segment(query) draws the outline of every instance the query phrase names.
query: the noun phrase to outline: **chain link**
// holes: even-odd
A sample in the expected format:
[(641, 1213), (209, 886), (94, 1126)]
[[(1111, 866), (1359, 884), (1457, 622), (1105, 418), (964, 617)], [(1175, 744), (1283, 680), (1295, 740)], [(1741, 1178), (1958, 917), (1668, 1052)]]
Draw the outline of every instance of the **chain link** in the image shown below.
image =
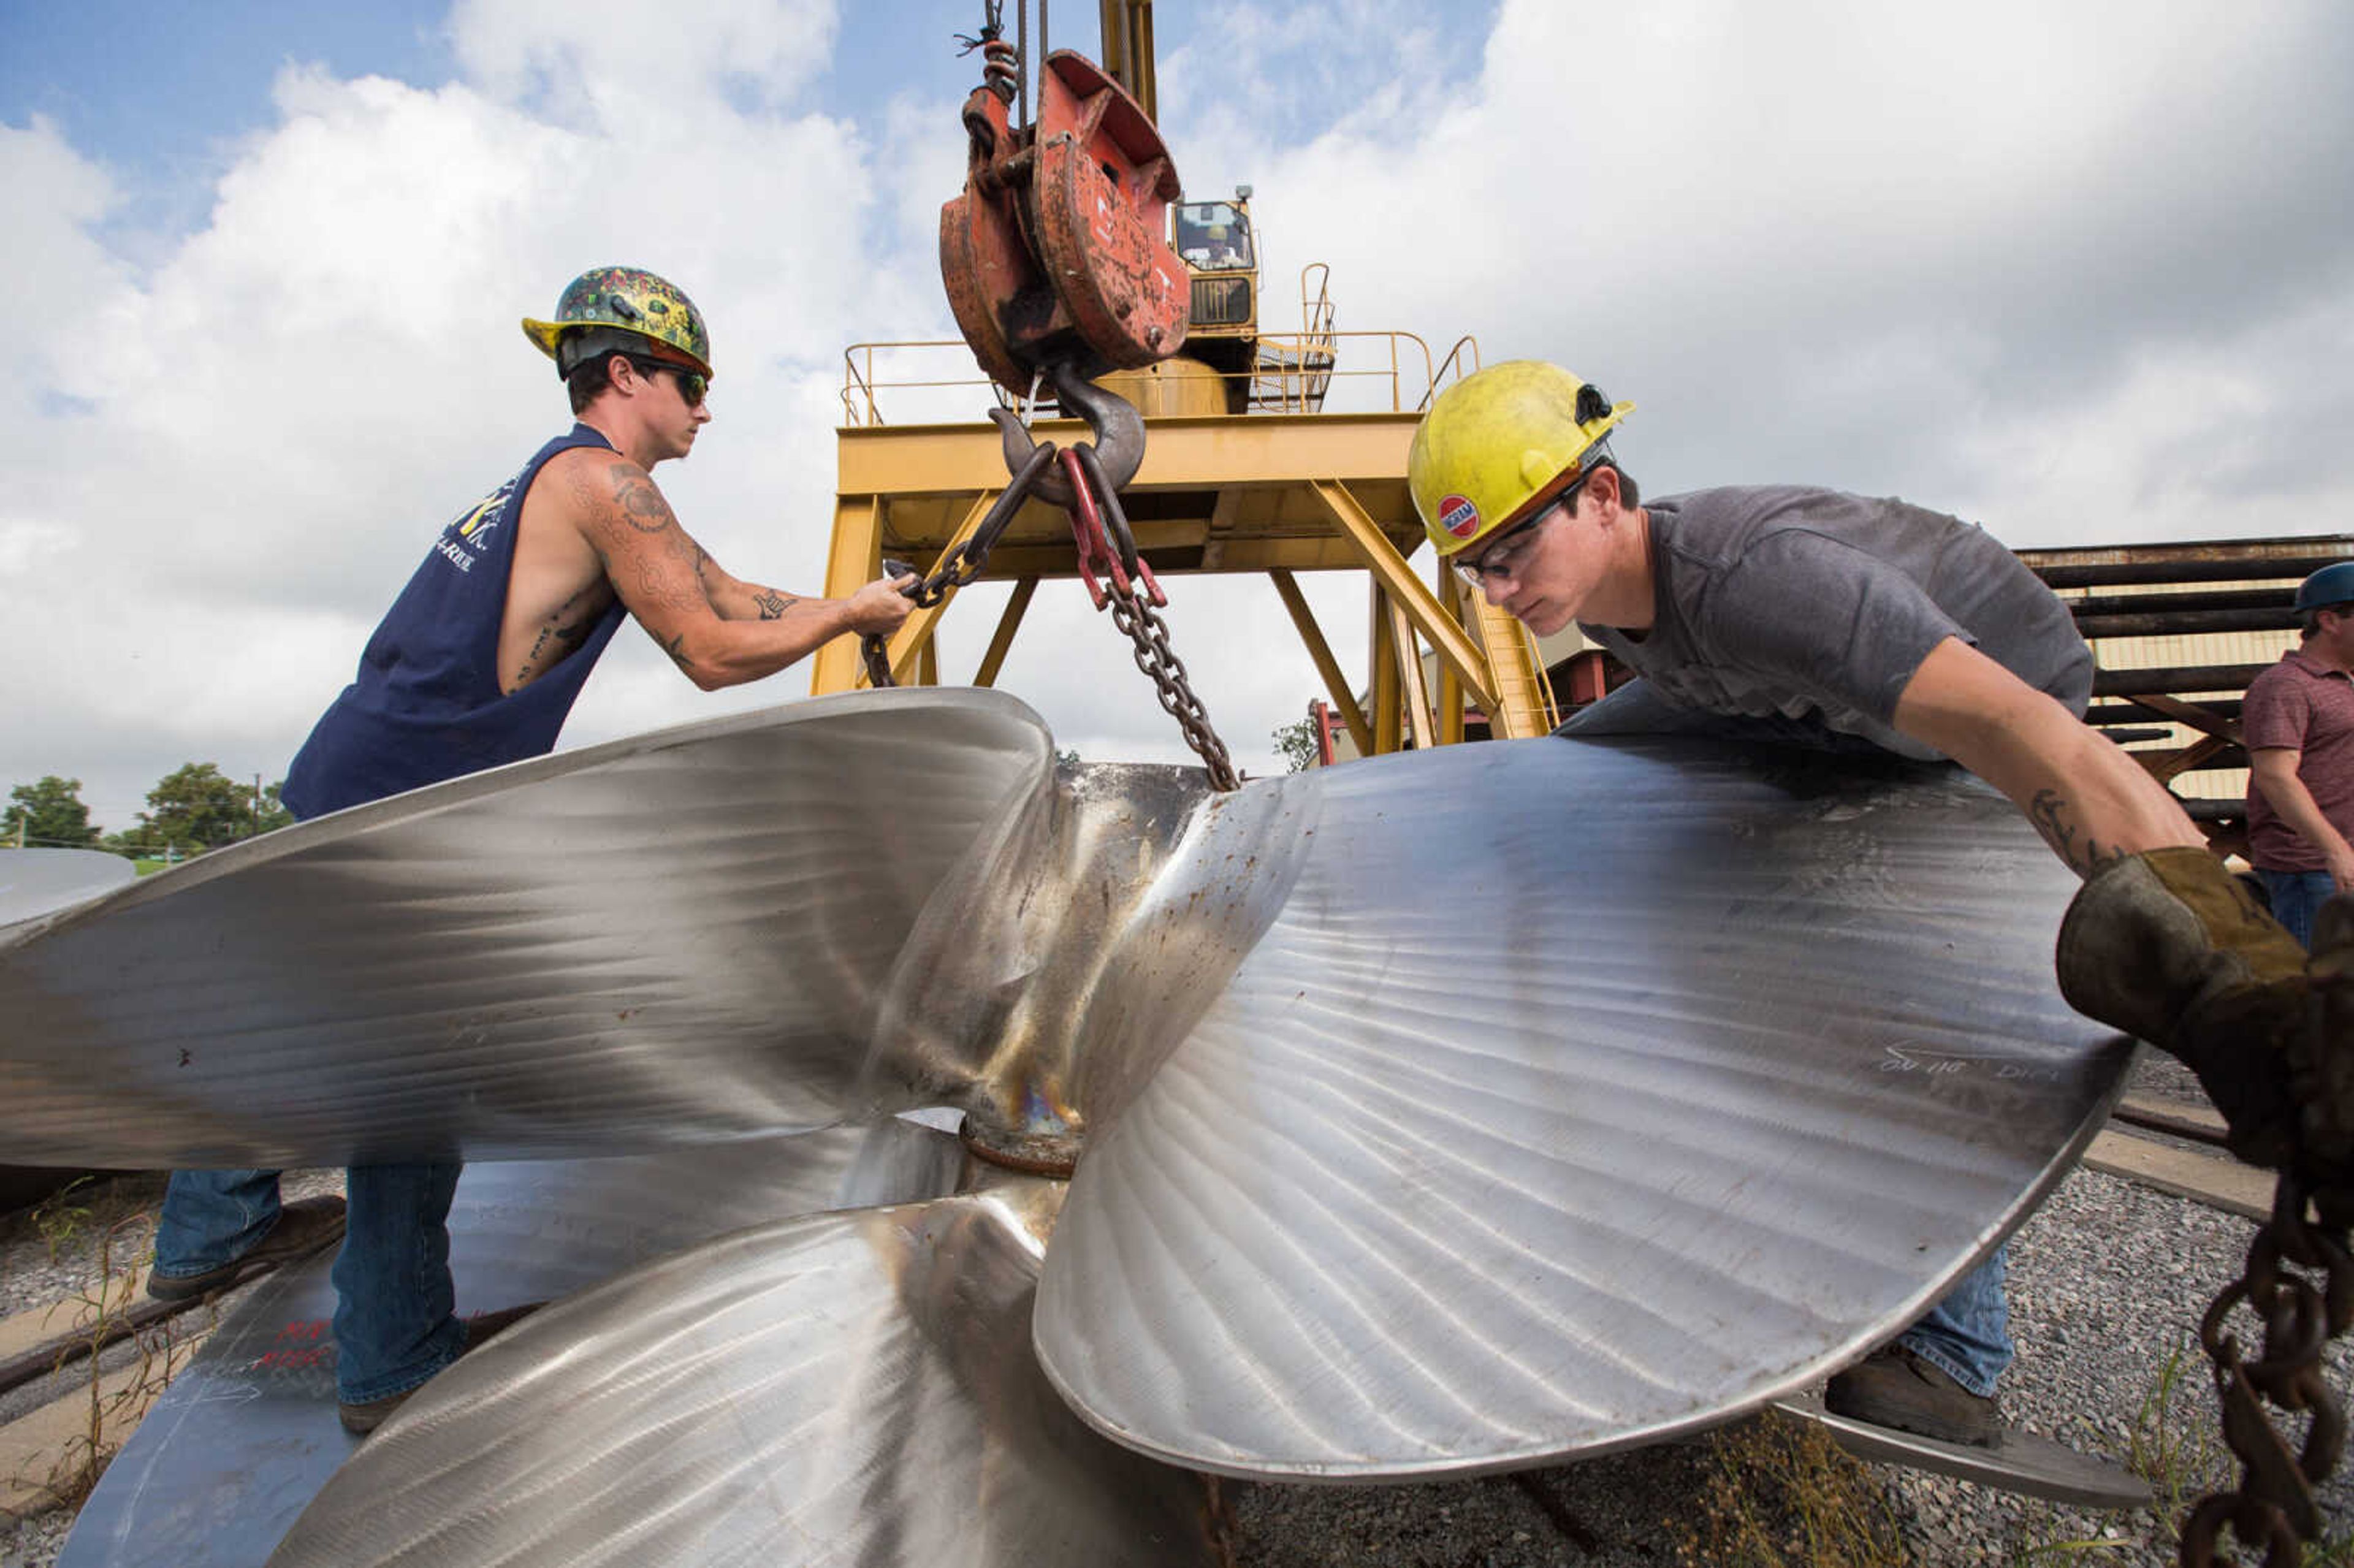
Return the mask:
[[(1211, 725), (1205, 705), (1191, 687), (1185, 666), (1171, 647), (1168, 626), (1156, 611), (1167, 600), (1138, 549), (1114, 485), (1094, 447), (1084, 443), (1060, 455), (1052, 441), (1034, 444), (981, 525), (925, 579), (903, 590), (919, 609), (931, 608), (980, 576), (995, 542), (1061, 455), (1075, 499), (1070, 509), (1080, 572), (1098, 609), (1109, 606), (1115, 624), (1133, 641), (1136, 664), (1153, 682), (1161, 706), (1177, 720), (1188, 744), (1203, 759), (1214, 787), (1225, 792), (1241, 787), (1228, 750)], [(860, 643), (868, 682), (876, 688), (896, 686), (885, 638), (866, 633)], [(888, 560), (885, 567), (893, 577), (908, 575), (913, 569)], [(1098, 587), (1093, 573), (1099, 565), (1109, 581)], [(1015, 417), (1008, 411), (995, 410), (1002, 426)]]
[(1184, 664), (1171, 648), (1167, 626), (1149, 600), (1137, 593), (1132, 583), (1125, 591), (1115, 584), (1107, 601), (1115, 625), (1132, 640), (1137, 665), (1153, 682), (1161, 705), (1178, 722), (1188, 744), (1203, 759), (1214, 788), (1224, 792), (1239, 789), (1240, 782), (1225, 746), (1211, 726), (1205, 706), (1191, 688)]
[[(2243, 1467), (2238, 1489), (2203, 1498), (2187, 1520), (2178, 1559), (2187, 1568), (2215, 1568), (2226, 1527), (2242, 1547), (2263, 1547), (2265, 1568), (2292, 1568), (2302, 1560), (2302, 1543), (2318, 1536), (2321, 1520), (2313, 1489), (2334, 1471), (2344, 1451), (2346, 1412), (2322, 1375), (2322, 1350), (2354, 1320), (2354, 1262), (2349, 1262), (2345, 1228), (2317, 1224), (2308, 1217), (2306, 1188), (2285, 1171), (2278, 1178), (2272, 1217), (2252, 1243), (2243, 1276), (2220, 1291), (2202, 1320), (2200, 1340), (2214, 1369), (2225, 1442)], [(2263, 1353), (2249, 1361), (2227, 1324), (2235, 1310), (2245, 1306), (2264, 1323)], [(2304, 1444), (2293, 1450), (2288, 1436), (2264, 1412), (2266, 1402), (2284, 1412), (2309, 1415)]]
[[(1178, 723), (1189, 747), (1203, 759), (1214, 788), (1225, 792), (1241, 788), (1227, 748), (1210, 723), (1206, 707), (1191, 687), (1184, 664), (1171, 647), (1168, 627), (1156, 609), (1167, 600), (1137, 547), (1119, 496), (1092, 448), (1081, 445), (1069, 454), (1076, 501), (1072, 516), (1081, 573), (1098, 609), (1109, 608), (1115, 625), (1132, 641), (1137, 665), (1154, 683), (1160, 704)], [(1104, 568), (1107, 583), (1098, 589), (1092, 574), (1097, 563)]]
[[(1056, 456), (1055, 447), (1050, 442), (1038, 445), (1010, 478), (1006, 487), (970, 537), (946, 556), (928, 577), (903, 590), (918, 609), (933, 608), (945, 600), (952, 591), (970, 585), (984, 571), (990, 552)], [(896, 686), (885, 637), (869, 632), (861, 637), (861, 650), (870, 685), (879, 688)], [(885, 561), (885, 571), (891, 577), (911, 575), (914, 569), (898, 561)]]

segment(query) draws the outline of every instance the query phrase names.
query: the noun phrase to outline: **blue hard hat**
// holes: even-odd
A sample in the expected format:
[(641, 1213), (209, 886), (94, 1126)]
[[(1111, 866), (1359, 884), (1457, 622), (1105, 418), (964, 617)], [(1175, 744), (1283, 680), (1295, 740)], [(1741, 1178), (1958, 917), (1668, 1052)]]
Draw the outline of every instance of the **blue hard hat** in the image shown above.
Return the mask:
[(2354, 601), (2354, 559), (2326, 567), (2307, 577), (2298, 589), (2294, 608), (2296, 612), (2302, 614), (2315, 609)]

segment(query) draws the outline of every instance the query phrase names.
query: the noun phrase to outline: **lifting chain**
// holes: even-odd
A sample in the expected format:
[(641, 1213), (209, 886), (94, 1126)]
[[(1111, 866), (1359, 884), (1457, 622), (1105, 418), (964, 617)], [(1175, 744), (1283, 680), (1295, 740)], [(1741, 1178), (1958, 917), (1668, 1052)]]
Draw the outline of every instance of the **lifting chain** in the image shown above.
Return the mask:
[[(1024, 502), (1034, 495), (1068, 507), (1081, 577), (1097, 609), (1110, 609), (1114, 623), (1134, 642), (1136, 664), (1152, 681), (1163, 709), (1176, 718), (1190, 747), (1202, 758), (1215, 789), (1238, 789), (1240, 779), (1169, 640), (1169, 627), (1157, 612), (1168, 600), (1136, 544), (1118, 492), (1140, 464), (1145, 431), (1133, 406), (1081, 378), (1066, 361), (1050, 370), (1062, 405), (1083, 415), (1097, 440), (1058, 450), (1053, 442), (1034, 442), (1020, 418), (1007, 408), (990, 411), (1002, 429), (1011, 480), (970, 537), (945, 556), (929, 576), (902, 590), (920, 608), (930, 608), (980, 576), (991, 548)], [(896, 684), (885, 639), (870, 633), (861, 640), (869, 683), (879, 688)], [(891, 577), (913, 575), (913, 568), (895, 560), (884, 563)]]
[[(2224, 1439), (2243, 1467), (2239, 1488), (2201, 1499), (2186, 1523), (2179, 1560), (2189, 1568), (2209, 1568), (2230, 1560), (2218, 1555), (2220, 1537), (2227, 1526), (2243, 1548), (2263, 1547), (2265, 1568), (2294, 1568), (2321, 1527), (2313, 1489), (2334, 1470), (2342, 1454), (2346, 1433), (2345, 1411), (2323, 1377), (2323, 1347), (2354, 1322), (2354, 1262), (2349, 1262), (2345, 1227), (2318, 1224), (2307, 1213), (2307, 1191), (2286, 1171), (2278, 1178), (2272, 1217), (2250, 1246), (2244, 1273), (2219, 1294), (2201, 1320), (2200, 1343), (2214, 1368)], [(2262, 1356), (2249, 1361), (2225, 1322), (2243, 1305), (2263, 1320), (2264, 1334)], [(2265, 1401), (2283, 1411), (2310, 1414), (2305, 1440), (2298, 1450), (2264, 1412)]]
[[(1056, 451), (1052, 442), (1038, 445), (1013, 471), (1009, 482), (971, 535), (942, 557), (931, 574), (902, 590), (920, 610), (940, 605), (953, 590), (969, 585), (984, 570), (990, 552), (1052, 464)], [(862, 655), (870, 685), (879, 688), (896, 686), (885, 637), (869, 632), (861, 636)], [(914, 568), (902, 561), (885, 560), (885, 576), (893, 577), (916, 575)], [(991, 413), (1013, 418), (1002, 409)]]
[[(1171, 647), (1167, 624), (1156, 612), (1168, 599), (1136, 546), (1116, 488), (1108, 483), (1093, 447), (1082, 445), (1062, 454), (1076, 501), (1070, 512), (1081, 577), (1097, 610), (1109, 607), (1115, 625), (1133, 641), (1137, 666), (1153, 681), (1160, 704), (1179, 724), (1189, 747), (1202, 758), (1214, 789), (1226, 792), (1241, 787), (1227, 749), (1210, 723), (1205, 705), (1192, 689), (1185, 666)], [(1098, 583), (1098, 568), (1108, 580)]]
[[(2347, 1434), (2346, 1409), (2324, 1379), (2323, 1349), (2354, 1322), (2354, 1263), (2349, 1263), (2349, 1229), (2354, 1219), (2354, 1192), (2346, 1176), (2354, 1166), (2354, 1139), (2349, 1136), (2349, 1041), (2354, 1041), (2354, 901), (2339, 896), (2324, 906), (2315, 925), (2303, 1035), (2283, 1052), (2305, 1112), (2298, 1130), (2299, 1153), (2278, 1176), (2272, 1215), (2251, 1245), (2243, 1274), (2219, 1294), (2201, 1320), (2200, 1342), (2214, 1369), (2225, 1442), (2242, 1467), (2239, 1486), (2201, 1499), (2186, 1522), (2179, 1561), (2193, 1568), (2231, 1561), (2218, 1552), (2226, 1527), (2242, 1551), (2262, 1551), (2267, 1568), (2296, 1564), (2323, 1525), (2314, 1490), (2340, 1463)], [(2264, 1327), (2262, 1353), (2251, 1361), (2226, 1323), (2243, 1307)], [(2267, 1416), (2264, 1405), (2307, 1419), (2298, 1446)]]

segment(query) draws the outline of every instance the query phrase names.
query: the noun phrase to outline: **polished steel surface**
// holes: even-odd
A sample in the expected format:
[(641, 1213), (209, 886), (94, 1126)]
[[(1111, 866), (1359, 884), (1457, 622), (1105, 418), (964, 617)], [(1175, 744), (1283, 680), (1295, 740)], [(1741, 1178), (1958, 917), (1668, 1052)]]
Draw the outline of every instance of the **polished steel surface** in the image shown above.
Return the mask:
[(1026, 1181), (934, 1203), (766, 1225), (661, 1261), (541, 1315), (448, 1372), (365, 1448), (289, 1542), (287, 1562), (709, 1561), (741, 1552), (874, 1562), (1195, 1561), (1198, 1493), (1160, 1461), (1245, 1476), (1358, 1479), (1484, 1471), (1632, 1446), (1716, 1422), (1795, 1391), (1899, 1329), (2023, 1216), (2098, 1125), (2131, 1049), (2057, 999), (2049, 945), (2073, 881), (1997, 794), (1955, 772), (1669, 740), (1507, 742), (1384, 758), (1210, 794), (1191, 769), (1052, 765), (1051, 741), (1028, 708), (988, 692), (911, 690), (832, 698), (532, 763), (306, 824), (62, 915), (0, 931), (0, 1128), (18, 1158), (198, 1165), (660, 1150), (922, 1106), (962, 1106), (993, 1129), (1066, 1134), (1084, 1150), (1069, 1190)]
[(1150, 1072), (1103, 1072), (1141, 1090), (1083, 1102), (1091, 1130), (1041, 1284), (1036, 1340), (1049, 1377), (1099, 1431), (1172, 1463), (1240, 1475), (1362, 1478), (1483, 1471), (1634, 1445), (1724, 1418), (1815, 1380), (1908, 1322), (2028, 1211), (2105, 1114), (2131, 1047), (2064, 1007), (2051, 979), (2051, 940), (2073, 881), (1998, 794), (1956, 773), (1670, 743), (1543, 740), (1458, 747), (1320, 771), (1276, 787), (1282, 809), (1223, 836), (1213, 823), (1182, 863), (1204, 867), (1246, 862), (1278, 822), (1300, 856), (1241, 895), (1282, 904), (1231, 978), (1162, 1000), (1162, 1017), (1199, 1013), (1171, 1051), (1165, 1031), (1116, 1025), (1127, 996), (1095, 998), (1078, 1024), (1086, 1061), (1142, 1052)]
[(311, 821), (212, 854), (59, 916), (0, 929), (0, 1140), (19, 1161), (147, 1167), (341, 1164), (445, 1153), (477, 1159), (604, 1154), (820, 1126), (864, 1108), (854, 1094), (883, 981), (933, 888), (1012, 799), (1029, 797), (1053, 767), (1046, 731), (1026, 706), (992, 692), (922, 690), (849, 694), (680, 728), (497, 769)]
[(47, 848), (14, 849), (0, 845), (0, 927), (58, 912), (104, 895), (134, 881), (136, 874), (133, 862), (122, 856), (97, 851)]
[[(332, 1250), (273, 1275), (224, 1318), (123, 1445), (78, 1516), (58, 1568), (260, 1568), (316, 1492), (361, 1446), (336, 1419)], [(877, 1124), (610, 1160), (497, 1162), (469, 1167), (461, 1179), (449, 1223), (458, 1310), (465, 1315), (567, 1296), (692, 1243), (750, 1224), (828, 1208), (917, 1201), (955, 1192), (963, 1161), (955, 1138), (893, 1118)]]
[(479, 1563), (511, 1568), (832, 1563), (1017, 1568), (1044, 1564), (1210, 1564), (1203, 1483), (1101, 1440), (1063, 1407), (1039, 1372), (1028, 1343), (1038, 1256), (1064, 1188), (1022, 1178), (993, 1189), (924, 1203), (795, 1220), (740, 1232), (662, 1260), (538, 1313), (443, 1372), (366, 1443), (305, 1511), (270, 1562), (276, 1568)]
[(1809, 1391), (1773, 1404), (1784, 1415), (1818, 1425), (1842, 1448), (1861, 1459), (1925, 1470), (2023, 1495), (2100, 1510), (2141, 1510), (2157, 1506), (2151, 1482), (2120, 1464), (2084, 1455), (2052, 1439), (2014, 1427), (2006, 1429), (1999, 1445), (1984, 1447), (1949, 1443), (1831, 1414), (1823, 1407), (1819, 1393)]

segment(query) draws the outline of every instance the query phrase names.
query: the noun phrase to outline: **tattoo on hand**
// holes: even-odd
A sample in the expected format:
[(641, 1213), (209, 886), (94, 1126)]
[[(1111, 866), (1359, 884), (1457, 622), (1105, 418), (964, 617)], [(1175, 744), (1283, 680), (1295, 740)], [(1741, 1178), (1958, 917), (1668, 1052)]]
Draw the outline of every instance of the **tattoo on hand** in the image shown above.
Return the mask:
[(2104, 863), (2125, 858), (2126, 852), (2115, 846), (2104, 846), (2089, 833), (2083, 833), (2073, 821), (2070, 802), (2052, 789), (2041, 789), (2033, 797), (2029, 809), (2030, 821), (2062, 860), (2081, 874), (2088, 875)]
[(780, 619), (791, 606), (799, 601), (795, 597), (783, 594), (769, 588), (764, 588), (754, 595), (754, 601), (758, 606), (760, 620), (772, 620)]

